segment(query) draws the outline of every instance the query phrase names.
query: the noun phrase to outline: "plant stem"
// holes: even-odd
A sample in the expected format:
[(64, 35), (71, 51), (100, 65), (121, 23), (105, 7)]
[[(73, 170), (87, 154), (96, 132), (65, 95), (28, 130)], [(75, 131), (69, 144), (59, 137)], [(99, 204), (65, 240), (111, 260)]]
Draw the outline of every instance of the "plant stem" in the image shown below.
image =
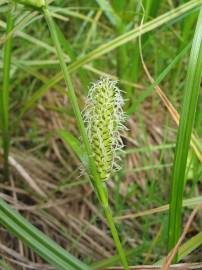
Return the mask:
[(106, 219), (107, 217), (108, 224), (110, 228), (114, 241), (116, 245), (116, 247), (118, 251), (120, 259), (125, 269), (129, 270), (128, 264), (125, 253), (123, 249), (122, 245), (120, 241), (118, 233), (114, 223), (113, 217), (109, 206), (105, 207), (103, 207), (105, 213)]
[(107, 190), (104, 183), (100, 180), (98, 175), (96, 166), (92, 156), (91, 148), (85, 128), (82, 117), (77, 100), (72, 82), (66, 65), (64, 59), (63, 52), (61, 48), (57, 34), (57, 31), (55, 27), (55, 24), (48, 9), (48, 6), (43, 8), (44, 15), (46, 19), (51, 34), (52, 40), (56, 49), (58, 58), (63, 74), (64, 78), (68, 91), (68, 95), (73, 108), (79, 129), (82, 137), (86, 152), (88, 156), (88, 160), (92, 176), (92, 183), (94, 187), (97, 192), (98, 196), (104, 210), (108, 224), (110, 228), (116, 247), (125, 270), (129, 270), (129, 269), (126, 257), (118, 235), (109, 206), (108, 201)]
[[(1, 121), (1, 125), (3, 142), (3, 146), (4, 168), (4, 174), (5, 180), (8, 180), (9, 176), (9, 164), (8, 160), (10, 144), (9, 125), (9, 99), (10, 77), (11, 56), (12, 44), (12, 36), (10, 36), (5, 42), (3, 58), (3, 81), (2, 90), (0, 94), (0, 107)], [(13, 19), (12, 8), (12, 4), (11, 7), (8, 13), (7, 18), (7, 23), (6, 34), (8, 35), (13, 28), (14, 21)]]

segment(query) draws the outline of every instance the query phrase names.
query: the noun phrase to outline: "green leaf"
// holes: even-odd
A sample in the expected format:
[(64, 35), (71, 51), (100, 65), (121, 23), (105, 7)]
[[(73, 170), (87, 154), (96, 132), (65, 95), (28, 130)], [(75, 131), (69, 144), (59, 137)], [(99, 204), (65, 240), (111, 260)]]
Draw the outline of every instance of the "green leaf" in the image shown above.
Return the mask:
[(98, 4), (103, 10), (109, 20), (113, 26), (119, 27), (122, 23), (121, 24), (121, 19), (119, 17), (113, 9), (109, 2), (110, 1), (104, 0), (96, 0), (96, 1)]
[(189, 62), (184, 96), (180, 118), (180, 122), (178, 132), (175, 155), (172, 176), (172, 187), (170, 200), (169, 223), (168, 248), (169, 250), (174, 247), (181, 233), (182, 213), (182, 203), (184, 187), (184, 182), (187, 160), (188, 152), (190, 145), (191, 134), (194, 121), (198, 98), (200, 91), (200, 85), (202, 70), (202, 7), (201, 9), (196, 28), (191, 51)]
[[(3, 83), (2, 88), (0, 91), (0, 126), (2, 134), (3, 145), (4, 167), (4, 175), (5, 179), (9, 179), (9, 167), (8, 160), (10, 144), (9, 117), (9, 103), (10, 81), (10, 77), (11, 61), (11, 57), (13, 40), (12, 36), (6, 40), (3, 52)], [(7, 21), (6, 34), (9, 35), (9, 34), (12, 30), (14, 25), (14, 21), (12, 7), (11, 5), (7, 15)]]
[(5, 226), (8, 230), (20, 239), (32, 249), (40, 256), (44, 258), (48, 262), (55, 267), (60, 270), (76, 270), (74, 269), (83, 270), (90, 270), (90, 267), (81, 262), (57, 244), (52, 240), (31, 224), (17, 212), (10, 207), (6, 202), (0, 199), (0, 223)]
[(87, 155), (85, 151), (86, 150), (81, 147), (81, 142), (70, 133), (68, 131), (64, 130), (57, 130), (56, 132), (61, 139), (65, 142), (65, 144), (71, 148), (81, 161), (85, 167), (87, 166), (86, 161), (87, 163)]
[(186, 242), (180, 247), (178, 257), (178, 261), (184, 258), (194, 250), (199, 247), (202, 243), (202, 232), (201, 232), (197, 234), (190, 239)]
[[(185, 242), (179, 249), (178, 256), (177, 260), (178, 262), (183, 259), (193, 251), (199, 247), (202, 243), (202, 232), (200, 232), (194, 236), (190, 239)], [(154, 264), (156, 265), (162, 265), (165, 261), (165, 257), (159, 260), (159, 261)]]

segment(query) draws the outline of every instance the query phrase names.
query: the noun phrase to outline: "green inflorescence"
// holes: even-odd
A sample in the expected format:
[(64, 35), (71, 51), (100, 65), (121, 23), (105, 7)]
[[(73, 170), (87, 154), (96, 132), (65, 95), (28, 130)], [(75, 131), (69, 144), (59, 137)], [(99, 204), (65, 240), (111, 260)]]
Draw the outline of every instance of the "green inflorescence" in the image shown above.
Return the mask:
[(124, 116), (123, 109), (122, 111), (123, 100), (120, 89), (116, 85), (117, 82), (110, 80), (107, 76), (96, 83), (90, 88), (89, 93), (87, 98), (86, 107), (84, 111), (84, 120), (86, 124), (87, 132), (93, 153), (93, 157), (95, 161), (100, 179), (104, 181), (108, 180), (110, 176), (113, 171), (118, 169), (117, 161), (119, 157), (116, 152), (121, 149), (123, 145), (121, 140), (119, 131), (124, 128), (123, 124)]
[(45, 6), (45, 0), (15, 0), (13, 1), (24, 5), (33, 7), (37, 8), (41, 8)]

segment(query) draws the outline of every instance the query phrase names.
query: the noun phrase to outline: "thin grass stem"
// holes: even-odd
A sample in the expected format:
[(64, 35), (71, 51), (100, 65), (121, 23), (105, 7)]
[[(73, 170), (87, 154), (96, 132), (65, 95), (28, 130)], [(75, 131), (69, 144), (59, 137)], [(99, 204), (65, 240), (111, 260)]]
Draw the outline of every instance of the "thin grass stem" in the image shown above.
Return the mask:
[[(3, 146), (4, 168), (4, 176), (5, 180), (9, 179), (9, 164), (8, 160), (10, 144), (9, 123), (9, 100), (10, 78), (11, 59), (12, 43), (12, 36), (10, 36), (5, 42), (3, 58), (3, 81), (2, 90), (0, 93), (0, 114), (1, 126), (3, 142)], [(12, 7), (11, 3), (10, 8), (10, 9), (7, 16), (7, 24), (6, 33), (7, 35), (12, 31), (14, 23)]]

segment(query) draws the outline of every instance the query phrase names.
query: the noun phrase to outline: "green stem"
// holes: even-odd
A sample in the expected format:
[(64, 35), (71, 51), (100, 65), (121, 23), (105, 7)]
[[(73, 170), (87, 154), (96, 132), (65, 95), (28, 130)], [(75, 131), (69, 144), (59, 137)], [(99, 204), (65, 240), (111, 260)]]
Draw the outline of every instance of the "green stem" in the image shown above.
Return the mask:
[(114, 242), (117, 248), (120, 258), (125, 270), (129, 270), (127, 260), (122, 246), (115, 226), (111, 212), (109, 207), (108, 200), (107, 191), (104, 183), (101, 182), (99, 178), (94, 160), (93, 160), (91, 148), (87, 135), (79, 107), (73, 86), (66, 64), (65, 64), (63, 52), (60, 45), (55, 24), (52, 18), (47, 6), (43, 8), (44, 15), (48, 24), (52, 39), (57, 52), (58, 59), (63, 73), (64, 78), (68, 91), (68, 95), (74, 111), (77, 122), (83, 141), (88, 156), (92, 177), (92, 183), (97, 192), (100, 201), (104, 210), (112, 235), (114, 239)]
[(115, 226), (112, 214), (109, 206), (105, 207), (103, 207), (105, 213), (106, 219), (107, 217), (108, 224), (110, 228), (114, 241), (116, 245), (117, 250), (119, 254), (120, 259), (124, 268), (125, 269), (129, 270), (128, 262), (127, 261), (126, 256), (121, 243), (120, 240), (117, 230)]
[[(0, 108), (1, 120), (1, 124), (3, 143), (4, 168), (4, 175), (6, 181), (9, 177), (9, 164), (8, 160), (10, 143), (9, 124), (9, 99), (10, 77), (11, 56), (12, 44), (12, 36), (10, 36), (6, 41), (4, 48), (3, 65), (3, 81), (2, 90), (0, 94)], [(13, 19), (12, 8), (12, 4), (7, 16), (7, 25), (6, 34), (8, 35), (13, 28), (14, 21)]]

